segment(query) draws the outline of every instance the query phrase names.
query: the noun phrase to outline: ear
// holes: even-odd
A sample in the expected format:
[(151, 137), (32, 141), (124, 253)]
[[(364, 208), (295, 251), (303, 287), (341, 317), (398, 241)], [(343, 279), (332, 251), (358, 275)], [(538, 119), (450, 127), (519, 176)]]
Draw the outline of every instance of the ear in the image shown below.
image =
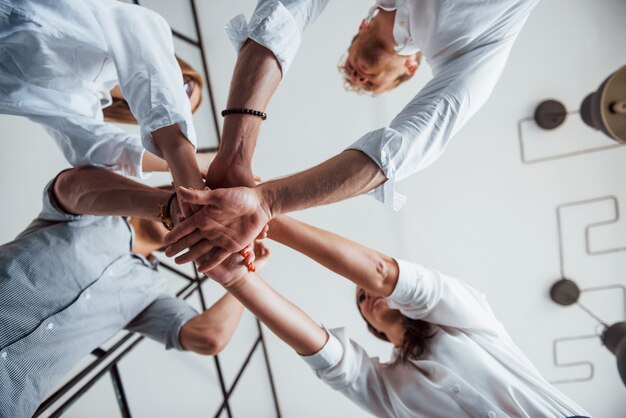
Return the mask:
[(405, 62), (405, 67), (407, 74), (412, 76), (415, 73), (419, 67), (421, 59), (421, 52), (406, 57)]
[(368, 28), (370, 23), (367, 19), (363, 19), (359, 27), (359, 32), (360, 32)]

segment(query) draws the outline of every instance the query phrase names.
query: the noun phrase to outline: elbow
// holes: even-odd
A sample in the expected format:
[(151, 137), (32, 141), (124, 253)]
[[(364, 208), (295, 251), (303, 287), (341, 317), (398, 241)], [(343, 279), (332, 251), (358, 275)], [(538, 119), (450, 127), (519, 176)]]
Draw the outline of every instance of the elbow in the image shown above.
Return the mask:
[(226, 346), (229, 340), (222, 332), (217, 331), (215, 332), (207, 332), (198, 338), (195, 345), (196, 347), (195, 351), (199, 354), (213, 356), (219, 354)]
[(375, 281), (377, 284), (376, 288), (370, 290), (375, 293), (384, 296), (389, 296), (393, 291), (397, 282), (399, 274), (399, 268), (397, 262), (391, 257), (381, 255), (375, 259), (376, 280)]
[(75, 214), (79, 212), (77, 209), (79, 205), (78, 204), (82, 196), (81, 179), (83, 179), (85, 174), (98, 169), (94, 167), (86, 166), (71, 169), (63, 172), (58, 175), (54, 183), (53, 192), (56, 203), (66, 212)]

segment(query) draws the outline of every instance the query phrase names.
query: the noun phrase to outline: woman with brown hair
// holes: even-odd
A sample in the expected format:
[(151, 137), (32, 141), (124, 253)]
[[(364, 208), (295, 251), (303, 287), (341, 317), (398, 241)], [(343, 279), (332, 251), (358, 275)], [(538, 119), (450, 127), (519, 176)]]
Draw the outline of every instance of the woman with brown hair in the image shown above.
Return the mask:
[[(376, 336), (390, 342), (394, 348), (391, 362), (385, 363), (370, 357), (360, 345), (349, 339), (344, 328), (328, 330), (318, 325), (302, 311), (268, 286), (259, 276), (244, 269), (240, 258), (232, 256), (209, 273), (280, 338), (292, 347), (325, 383), (343, 394), (363, 409), (379, 417), (558, 417), (589, 416), (584, 410), (548, 383), (515, 344), (493, 312), (482, 294), (461, 281), (414, 263), (392, 258), (331, 233), (285, 217), (278, 217), (270, 224), (269, 237), (300, 252), (355, 283), (358, 308), (368, 327)], [(193, 194), (183, 190), (183, 200), (194, 201)]]
[[(195, 156), (196, 137), (188, 94), (182, 86), (185, 82), (175, 58), (171, 29), (162, 17), (149, 9), (113, 0), (59, 0), (50, 2), (3, 0), (0, 9), (0, 113), (23, 116), (44, 126), (58, 144), (69, 163), (75, 166), (94, 165), (141, 178), (143, 171), (153, 171), (149, 163), (162, 161), (151, 157), (156, 155), (166, 161), (176, 184), (202, 189), (204, 185)], [(113, 124), (104, 122), (103, 110), (121, 98), (121, 91), (133, 116), (141, 128), (140, 136), (131, 135)], [(108, 111), (115, 120), (118, 106)]]

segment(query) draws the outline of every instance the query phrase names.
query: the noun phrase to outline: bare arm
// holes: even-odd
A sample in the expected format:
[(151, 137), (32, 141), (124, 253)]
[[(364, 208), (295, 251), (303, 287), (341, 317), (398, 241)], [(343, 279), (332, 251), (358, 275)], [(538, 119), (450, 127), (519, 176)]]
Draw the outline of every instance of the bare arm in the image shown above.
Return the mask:
[(164, 127), (152, 132), (152, 137), (155, 145), (163, 155), (171, 172), (176, 186), (183, 186), (198, 189), (204, 189), (204, 183), (196, 158), (194, 147), (187, 139), (180, 130), (179, 125), (176, 124)]
[[(179, 190), (179, 196), (192, 204), (206, 205), (203, 209), (176, 227), (166, 238), (166, 244), (171, 245), (166, 252), (169, 257), (187, 248), (191, 248), (189, 259), (181, 259), (180, 262), (194, 260), (202, 271), (208, 271), (222, 261), (231, 253), (237, 252), (254, 239), (269, 221), (280, 214), (339, 201), (371, 190), (384, 182), (386, 178), (378, 166), (364, 154), (359, 151), (347, 150), (323, 163), (308, 170), (280, 179), (264, 183), (255, 188), (242, 188), (222, 189), (211, 191), (191, 191), (184, 189)], [(191, 247), (204, 237), (212, 247), (194, 248)]]
[[(256, 116), (235, 114), (226, 116), (224, 120), (222, 139), (218, 154), (207, 175), (207, 184), (213, 188), (231, 186), (254, 186), (254, 177), (251, 170), (251, 163), (262, 120)], [(240, 51), (231, 82), (227, 108), (247, 108), (264, 111), (270, 99), (282, 79), (280, 67), (273, 53), (266, 48), (249, 39)]]
[[(166, 161), (148, 151), (144, 151), (142, 161), (142, 171), (147, 172), (169, 172), (169, 167)], [(209, 166), (215, 157), (215, 152), (198, 152), (196, 155), (196, 160), (201, 174), (206, 172)]]
[(182, 346), (186, 349), (197, 353), (209, 355), (215, 355), (222, 351), (231, 339), (235, 332), (241, 318), (243, 307), (231, 294), (227, 293), (208, 309), (185, 324), (181, 329), (179, 338)]
[[(328, 338), (326, 331), (317, 324), (301, 310), (274, 290), (255, 273), (250, 273), (245, 269), (240, 257), (232, 255), (210, 273), (210, 277), (222, 285), (250, 311), (279, 337), (301, 355), (309, 355), (318, 352), (324, 345)], [(261, 250), (257, 255), (257, 259), (261, 268), (270, 252), (262, 245)]]
[(374, 293), (386, 296), (392, 293), (398, 280), (399, 270), (397, 263), (393, 258), (332, 233), (281, 215), (270, 223), (269, 238), (279, 242), (311, 258), (334, 272), (347, 278), (359, 286)]
[(71, 169), (59, 175), (54, 186), (54, 192), (57, 202), (68, 212), (78, 214), (86, 214), (108, 216), (134, 216), (159, 221), (158, 210), (160, 204), (167, 204), (172, 193), (165, 190), (156, 189), (104, 169), (92, 167)]

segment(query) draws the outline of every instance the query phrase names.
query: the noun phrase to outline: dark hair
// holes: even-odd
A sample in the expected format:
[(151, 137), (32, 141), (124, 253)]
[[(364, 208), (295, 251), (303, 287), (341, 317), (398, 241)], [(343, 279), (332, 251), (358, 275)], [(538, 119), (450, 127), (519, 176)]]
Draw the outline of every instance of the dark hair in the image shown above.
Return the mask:
[[(412, 319), (402, 315), (403, 321), (404, 335), (402, 345), (400, 348), (400, 358), (403, 362), (409, 359), (417, 359), (425, 353), (427, 340), (431, 338), (436, 334), (436, 330), (431, 330), (431, 324), (425, 321), (421, 320)], [(362, 313), (357, 300), (357, 309), (366, 323), (369, 331), (378, 338), (384, 341), (390, 342), (389, 338), (382, 332), (375, 329), (369, 322)]]

